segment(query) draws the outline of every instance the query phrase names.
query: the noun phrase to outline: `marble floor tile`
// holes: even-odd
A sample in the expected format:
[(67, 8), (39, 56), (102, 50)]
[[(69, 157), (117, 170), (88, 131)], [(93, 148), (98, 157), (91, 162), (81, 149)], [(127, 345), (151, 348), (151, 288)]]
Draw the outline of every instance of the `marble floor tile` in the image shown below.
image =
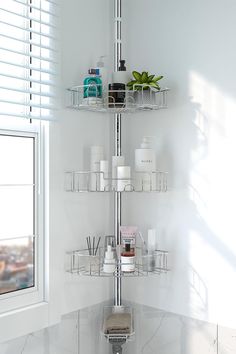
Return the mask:
[(158, 310), (146, 307), (146, 306), (139, 308), (136, 305), (135, 310), (135, 337), (134, 341), (129, 344), (129, 353), (146, 354), (152, 354), (156, 353), (167, 354), (181, 354), (181, 337), (182, 323), (178, 317), (174, 315)]
[(80, 311), (79, 320), (79, 354), (108, 354), (111, 352), (109, 343), (107, 343), (102, 334), (103, 303)]
[[(215, 325), (155, 309), (146, 306), (132, 305), (134, 309), (134, 318), (135, 334), (134, 339), (123, 346), (123, 354), (232, 354), (236, 354), (236, 329), (230, 329), (223, 327), (218, 327)], [(102, 316), (104, 304), (100, 304), (62, 317), (62, 321), (58, 324), (51, 327), (5, 343), (0, 344), (0, 354), (104, 354), (108, 354), (112, 353), (110, 344), (106, 342), (102, 334)]]
[(8, 354), (17, 353), (15, 354), (21, 353), (22, 349), (23, 350), (25, 343), (26, 337), (21, 337), (10, 341), (3, 343), (0, 344), (0, 353), (3, 354)]
[(152, 308), (136, 306), (135, 310), (136, 314), (135, 327), (135, 338), (134, 342), (129, 344), (129, 353), (142, 354), (197, 354), (201, 353), (206, 354), (217, 354), (217, 329), (216, 325), (209, 324), (201, 321), (197, 321), (183, 316), (179, 316), (171, 313), (165, 312)]
[(49, 352), (45, 350), (45, 348), (44, 337), (37, 337), (36, 334), (29, 334), (29, 335), (12, 340), (2, 344), (0, 344), (0, 353), (3, 354), (34, 354), (49, 354)]
[(23, 337), (17, 338), (13, 340), (0, 344), (0, 354), (78, 354), (78, 312), (76, 312), (62, 317), (62, 319), (60, 323), (56, 325), (36, 332)]
[(78, 311), (70, 314), (63, 316), (61, 323), (57, 325), (48, 328), (45, 335), (48, 339), (49, 345), (49, 354), (78, 354)]
[(219, 326), (218, 331), (219, 349), (219, 353), (217, 354), (235, 354), (236, 352), (236, 329), (231, 329), (224, 327)]
[(200, 321), (185, 317), (182, 317), (183, 324), (182, 331), (181, 339), (182, 345), (182, 349), (181, 354), (197, 354), (202, 353), (213, 354), (217, 354), (217, 327), (216, 325)]

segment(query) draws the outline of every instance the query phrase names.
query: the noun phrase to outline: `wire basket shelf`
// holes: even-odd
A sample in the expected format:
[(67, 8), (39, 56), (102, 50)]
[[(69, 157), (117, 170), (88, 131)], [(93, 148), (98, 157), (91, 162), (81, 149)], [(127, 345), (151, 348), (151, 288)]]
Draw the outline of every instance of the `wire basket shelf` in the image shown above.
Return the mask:
[(91, 84), (89, 85), (79, 85), (67, 89), (67, 107), (72, 109), (94, 111), (112, 113), (131, 113), (142, 110), (155, 110), (167, 108), (167, 94), (169, 90), (168, 88), (157, 90), (150, 86), (146, 85), (135, 85), (133, 90), (108, 90), (104, 87), (100, 88), (101, 85)]
[(88, 249), (77, 250), (69, 252), (67, 252), (67, 272), (78, 275), (98, 277), (143, 277), (152, 274), (160, 275), (169, 271), (168, 264), (168, 252), (163, 250), (156, 250), (150, 254), (143, 254), (142, 248), (136, 247), (134, 260), (133, 267), (133, 271), (127, 271), (127, 269), (130, 265), (130, 261), (125, 262), (121, 261), (120, 257), (115, 257), (115, 263), (107, 263), (106, 261), (106, 265), (111, 266), (108, 273), (105, 271), (104, 264), (104, 257), (105, 251), (104, 247), (99, 247), (97, 255), (90, 255)]
[(160, 192), (167, 192), (167, 179), (168, 173), (160, 171), (144, 172), (134, 172), (130, 178), (117, 178), (107, 177), (105, 173), (100, 171), (99, 172), (85, 171), (65, 171), (65, 190), (68, 192), (75, 192), (79, 193), (88, 192)]
[(105, 306), (103, 309), (103, 318), (101, 332), (105, 337), (107, 341), (111, 344), (118, 344), (122, 345), (128, 341), (133, 341), (135, 333), (134, 328), (134, 316), (133, 309), (129, 306)]

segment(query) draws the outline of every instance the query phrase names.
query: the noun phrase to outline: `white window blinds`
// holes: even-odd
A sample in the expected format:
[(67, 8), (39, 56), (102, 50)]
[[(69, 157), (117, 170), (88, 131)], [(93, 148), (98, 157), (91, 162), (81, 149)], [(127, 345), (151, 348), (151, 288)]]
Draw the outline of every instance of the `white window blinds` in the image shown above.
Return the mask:
[(54, 118), (54, 111), (56, 104), (57, 52), (57, 45), (56, 32), (58, 17), (57, 18), (58, 9), (57, 0), (0, 0), (0, 115), (20, 117), (34, 119), (43, 119), (50, 120)]

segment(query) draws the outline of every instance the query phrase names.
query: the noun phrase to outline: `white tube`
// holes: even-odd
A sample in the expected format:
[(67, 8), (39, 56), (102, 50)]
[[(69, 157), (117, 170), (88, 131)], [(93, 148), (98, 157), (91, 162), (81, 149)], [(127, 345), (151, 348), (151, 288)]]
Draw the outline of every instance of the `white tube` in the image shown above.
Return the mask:
[[(90, 151), (90, 171), (93, 172), (99, 172), (100, 168), (100, 160), (104, 160), (104, 147), (102, 146), (91, 146)], [(90, 185), (90, 189), (93, 191), (99, 190), (99, 174), (97, 173), (93, 173), (91, 174)]]
[(113, 178), (112, 185), (113, 189), (117, 190), (117, 181), (115, 180), (117, 177), (117, 167), (120, 166), (124, 166), (125, 162), (124, 156), (112, 156), (112, 180)]
[(132, 190), (131, 181), (131, 170), (130, 166), (117, 166), (117, 191), (121, 192), (124, 191), (130, 191)]
[(100, 191), (104, 191), (108, 189), (106, 188), (110, 181), (106, 180), (108, 178), (108, 174), (109, 164), (107, 160), (101, 160), (100, 163), (100, 172), (103, 172), (100, 175)]
[(155, 270), (156, 262), (155, 251), (157, 247), (156, 242), (156, 230), (154, 229), (149, 229), (148, 232), (148, 267), (148, 271), (152, 271), (151, 272)]

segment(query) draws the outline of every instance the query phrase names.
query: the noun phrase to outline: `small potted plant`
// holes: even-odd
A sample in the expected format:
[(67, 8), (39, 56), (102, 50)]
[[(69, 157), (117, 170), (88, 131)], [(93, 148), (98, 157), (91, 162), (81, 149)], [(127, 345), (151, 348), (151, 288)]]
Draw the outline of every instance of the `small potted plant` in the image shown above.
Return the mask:
[(159, 76), (151, 75), (150, 76), (148, 72), (144, 71), (142, 73), (136, 72), (138, 71), (133, 71), (132, 74), (134, 79), (130, 81), (127, 85), (127, 86), (129, 90), (133, 90), (135, 93), (135, 98), (137, 103), (142, 104), (155, 104), (155, 93), (160, 90), (159, 82), (163, 77), (164, 76)]

